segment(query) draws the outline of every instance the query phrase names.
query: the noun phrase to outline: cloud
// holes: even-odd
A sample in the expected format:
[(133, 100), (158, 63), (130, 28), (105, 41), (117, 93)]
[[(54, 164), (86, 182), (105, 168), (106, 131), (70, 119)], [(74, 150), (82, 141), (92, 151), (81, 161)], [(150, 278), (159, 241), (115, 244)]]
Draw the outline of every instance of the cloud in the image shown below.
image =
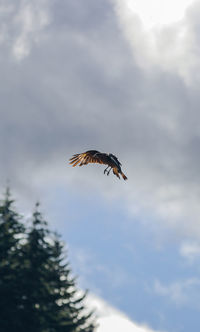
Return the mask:
[(191, 263), (193, 263), (197, 260), (196, 259), (200, 258), (200, 244), (197, 242), (185, 242), (181, 245), (180, 250), (180, 254), (190, 262)]
[(119, 332), (123, 331), (130, 332), (152, 332), (154, 331), (147, 326), (145, 325), (140, 325), (136, 323), (131, 320), (124, 314), (118, 310), (114, 308), (100, 298), (93, 294), (90, 294), (88, 297), (87, 302), (90, 307), (96, 309), (96, 313), (98, 318), (97, 321), (99, 325), (97, 329), (97, 332), (107, 332), (114, 331)]
[(0, 28), (1, 34), (1, 46), (9, 52), (11, 56), (13, 56), (15, 60), (21, 60), (30, 54), (32, 45), (38, 42), (42, 35), (42, 30), (49, 24), (50, 20), (49, 9), (51, 2), (47, 0), (37, 1), (33, 1), (27, 2), (23, 0), (18, 0), (13, 4), (8, 4), (7, 2), (3, 1), (0, 8), (1, 13), (3, 13), (3, 20), (1, 20)]
[(159, 280), (156, 280), (154, 285), (154, 289), (157, 294), (164, 297), (168, 300), (172, 301), (176, 306), (180, 307), (184, 306), (188, 307), (192, 307), (199, 310), (200, 309), (199, 302), (199, 290), (200, 280), (197, 278), (188, 278), (190, 279), (183, 280), (166, 285), (162, 284)]
[(49, 19), (47, 1), (43, 0), (44, 1), (28, 3), (28, 4), (22, 0), (19, 6), (19, 10), (16, 15), (15, 13), (14, 22), (19, 32), (15, 39), (12, 51), (17, 60), (21, 60), (22, 59), (29, 54), (32, 43), (37, 42), (41, 32), (48, 23), (49, 25)]
[[(177, 56), (178, 62), (182, 67), (190, 65), (199, 68), (199, 63), (188, 57), (184, 50), (181, 62), (178, 54), (180, 49), (176, 50), (173, 46), (176, 42), (175, 26), (167, 27), (167, 33), (171, 29), (171, 37), (163, 39), (164, 31), (160, 32), (161, 36), (156, 41), (156, 64), (150, 70), (138, 65), (137, 52), (141, 51), (148, 56), (149, 52), (149, 36), (143, 38), (142, 25), (139, 18), (130, 16), (127, 21), (126, 0), (117, 15), (112, 2), (105, 2), (100, 5), (88, 0), (88, 6), (78, 1), (73, 2), (67, 1), (60, 6), (49, 0), (41, 2), (18, 2), (14, 5), (4, 5), (5, 18), (3, 26), (2, 49), (0, 67), (4, 81), (0, 88), (1, 107), (1, 140), (0, 145), (3, 155), (1, 166), (1, 183), (8, 177), (13, 186), (29, 200), (38, 195), (48, 187), (48, 191), (60, 183), (72, 188), (76, 188), (85, 195), (88, 187), (88, 192), (101, 193), (104, 198), (118, 200), (131, 216), (136, 217), (153, 228), (172, 233), (181, 238), (199, 238), (200, 234), (199, 179), (199, 93), (194, 85), (188, 85), (176, 69), (171, 70), (170, 60), (176, 66), (171, 52)], [(71, 154), (89, 149), (95, 148), (101, 151), (110, 151), (118, 156), (129, 179), (125, 185), (112, 177), (103, 177), (101, 166), (74, 169), (67, 167), (67, 161)], [(194, 43), (198, 37), (198, 4), (194, 4), (176, 28), (184, 27), (189, 42), (182, 41), (179, 47), (187, 47), (190, 54), (199, 55), (198, 45), (194, 51)], [(125, 23), (129, 33), (136, 41), (128, 43), (124, 36)], [(133, 55), (129, 43), (136, 48)], [(126, 15), (124, 24), (120, 15)], [(144, 43), (144, 50), (139, 43)], [(21, 58), (20, 63), (15, 57)], [(163, 45), (158, 44), (162, 39)], [(166, 52), (166, 59), (162, 57)], [(174, 42), (169, 38), (175, 38)]]
[(128, 0), (123, 1), (119, 0), (114, 1), (117, 15), (118, 15), (122, 30), (132, 49), (134, 57), (139, 65), (143, 68), (150, 70), (158, 67), (162, 70), (170, 72), (174, 74), (175, 72), (183, 78), (187, 84), (193, 84), (195, 68), (199, 68), (199, 62), (197, 50), (196, 12), (200, 9), (198, 2), (188, 0), (184, 2), (169, 2), (167, 6), (160, 6), (158, 1), (149, 4), (149, 9), (144, 2), (133, 3)]

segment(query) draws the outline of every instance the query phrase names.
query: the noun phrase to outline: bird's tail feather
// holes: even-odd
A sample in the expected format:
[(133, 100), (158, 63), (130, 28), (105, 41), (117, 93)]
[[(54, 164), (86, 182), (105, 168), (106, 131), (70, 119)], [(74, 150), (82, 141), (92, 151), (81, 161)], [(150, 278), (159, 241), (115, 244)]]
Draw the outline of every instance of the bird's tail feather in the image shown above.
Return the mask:
[(122, 172), (121, 174), (124, 180), (127, 180), (128, 179), (124, 173)]
[(120, 179), (119, 173), (117, 169), (118, 168), (113, 168), (113, 174), (115, 175)]

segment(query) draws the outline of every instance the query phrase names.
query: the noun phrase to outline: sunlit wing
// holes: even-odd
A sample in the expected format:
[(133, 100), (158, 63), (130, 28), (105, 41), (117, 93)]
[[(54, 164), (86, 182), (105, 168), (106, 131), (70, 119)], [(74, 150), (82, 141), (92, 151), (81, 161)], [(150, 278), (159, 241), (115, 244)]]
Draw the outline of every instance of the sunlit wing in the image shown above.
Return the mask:
[(81, 166), (90, 163), (108, 164), (107, 163), (107, 156), (105, 153), (101, 153), (95, 150), (91, 150), (84, 153), (76, 154), (71, 158), (69, 163), (72, 164), (73, 167), (77, 165)]

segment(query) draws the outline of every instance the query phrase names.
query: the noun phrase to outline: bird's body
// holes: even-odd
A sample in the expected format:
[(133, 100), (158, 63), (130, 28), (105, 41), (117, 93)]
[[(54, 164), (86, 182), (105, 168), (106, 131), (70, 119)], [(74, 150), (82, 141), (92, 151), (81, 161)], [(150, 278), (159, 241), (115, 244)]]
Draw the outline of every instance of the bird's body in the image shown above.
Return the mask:
[[(108, 165), (106, 169), (104, 171), (104, 175), (106, 172), (108, 176), (109, 174), (111, 169), (113, 170), (113, 174), (115, 174), (119, 179), (120, 177), (119, 175), (120, 173), (124, 180), (127, 180), (127, 178), (121, 169), (121, 164), (117, 158), (117, 157), (112, 154), (102, 153), (98, 151), (94, 150), (90, 150), (83, 153), (73, 155), (73, 156), (70, 160), (70, 165), (71, 163), (73, 167), (77, 165), (82, 166), (82, 165), (86, 165), (89, 163), (96, 163)], [(109, 170), (107, 169), (110, 168)]]

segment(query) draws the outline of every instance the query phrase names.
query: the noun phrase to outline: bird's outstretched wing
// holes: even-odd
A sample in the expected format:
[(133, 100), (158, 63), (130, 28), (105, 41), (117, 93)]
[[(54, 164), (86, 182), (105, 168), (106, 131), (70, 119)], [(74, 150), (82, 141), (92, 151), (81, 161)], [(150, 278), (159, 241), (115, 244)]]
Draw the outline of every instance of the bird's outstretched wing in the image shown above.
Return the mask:
[(90, 150), (83, 153), (73, 155), (71, 159), (70, 157), (69, 163), (72, 164), (73, 167), (79, 164), (79, 166), (85, 165), (89, 163), (96, 163), (103, 164), (107, 164), (108, 158), (107, 154), (105, 153), (101, 153), (98, 151), (94, 150)]

